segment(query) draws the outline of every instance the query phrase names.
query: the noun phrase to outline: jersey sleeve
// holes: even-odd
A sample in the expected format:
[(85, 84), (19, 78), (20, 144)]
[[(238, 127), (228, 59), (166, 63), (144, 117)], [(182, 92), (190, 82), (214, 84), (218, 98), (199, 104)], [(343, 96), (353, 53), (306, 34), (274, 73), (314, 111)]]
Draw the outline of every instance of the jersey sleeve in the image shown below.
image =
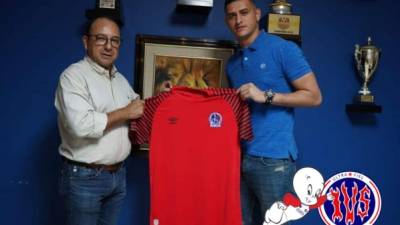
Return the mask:
[(243, 101), (237, 94), (236, 96), (237, 98), (240, 103), (240, 108), (237, 116), (238, 120), (239, 129), (240, 133), (240, 138), (244, 140), (251, 140), (253, 139), (253, 135), (250, 117), (250, 111), (247, 102)]
[(239, 134), (240, 139), (244, 140), (248, 140), (248, 141), (253, 139), (253, 135), (250, 117), (250, 112), (249, 107), (246, 101), (243, 101), (238, 94), (235, 89), (225, 88), (220, 88), (218, 89), (213, 89), (214, 92), (216, 92), (224, 98), (232, 107), (234, 113), (236, 117), (236, 121), (238, 126)]
[(131, 121), (130, 124), (129, 137), (131, 141), (132, 144), (142, 144), (149, 143), (150, 139), (152, 124), (153, 119), (158, 106), (161, 105), (159, 104), (171, 94), (167, 92), (165, 92), (145, 100), (145, 105), (143, 115), (139, 118)]

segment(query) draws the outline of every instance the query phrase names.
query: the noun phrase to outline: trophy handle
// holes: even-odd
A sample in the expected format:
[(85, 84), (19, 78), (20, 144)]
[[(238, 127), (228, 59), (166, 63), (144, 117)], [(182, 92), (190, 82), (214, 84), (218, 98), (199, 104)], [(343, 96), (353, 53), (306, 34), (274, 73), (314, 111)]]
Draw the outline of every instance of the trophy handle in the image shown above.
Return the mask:
[(362, 80), (362, 84), (361, 88), (358, 92), (359, 94), (356, 98), (356, 102), (367, 103), (374, 103), (374, 97), (371, 92), (368, 88), (368, 84), (369, 84), (377, 67), (380, 55), (380, 49), (373, 45), (370, 37), (368, 37), (368, 44), (363, 46), (356, 44), (355, 47), (354, 58), (356, 65), (356, 69)]
[(357, 69), (358, 71), (362, 71), (360, 69), (362, 68), (361, 63), (361, 53), (360, 48), (358, 44), (356, 44), (355, 47), (354, 57), (355, 57)]

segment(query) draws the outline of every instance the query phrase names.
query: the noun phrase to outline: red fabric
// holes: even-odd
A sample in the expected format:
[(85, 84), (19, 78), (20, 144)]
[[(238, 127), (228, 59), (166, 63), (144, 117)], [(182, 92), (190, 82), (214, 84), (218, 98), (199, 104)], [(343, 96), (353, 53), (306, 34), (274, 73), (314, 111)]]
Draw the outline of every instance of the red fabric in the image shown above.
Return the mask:
[[(150, 138), (150, 173), (151, 201), (150, 224), (154, 224), (156, 219), (160, 225), (241, 225), (240, 194), (240, 139), (252, 139), (252, 134), (248, 108), (246, 103), (242, 101), (233, 89), (209, 89), (197, 90), (181, 87), (146, 100), (144, 116), (131, 124), (131, 140), (136, 143), (143, 143)], [(216, 123), (210, 122), (210, 115), (218, 115), (222, 117), (214, 116)]]

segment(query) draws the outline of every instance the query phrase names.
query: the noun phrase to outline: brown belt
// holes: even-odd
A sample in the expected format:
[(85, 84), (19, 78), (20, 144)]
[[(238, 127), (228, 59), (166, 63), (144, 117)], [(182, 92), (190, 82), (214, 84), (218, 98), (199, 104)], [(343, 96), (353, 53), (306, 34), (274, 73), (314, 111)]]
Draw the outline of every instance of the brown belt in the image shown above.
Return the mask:
[(112, 172), (116, 172), (122, 166), (123, 162), (120, 162), (115, 164), (109, 165), (100, 164), (96, 164), (90, 163), (92, 164), (87, 163), (79, 162), (71, 160), (65, 157), (62, 157), (63, 161), (65, 161), (70, 164), (73, 165), (89, 168), (94, 169), (102, 169), (114, 173)]

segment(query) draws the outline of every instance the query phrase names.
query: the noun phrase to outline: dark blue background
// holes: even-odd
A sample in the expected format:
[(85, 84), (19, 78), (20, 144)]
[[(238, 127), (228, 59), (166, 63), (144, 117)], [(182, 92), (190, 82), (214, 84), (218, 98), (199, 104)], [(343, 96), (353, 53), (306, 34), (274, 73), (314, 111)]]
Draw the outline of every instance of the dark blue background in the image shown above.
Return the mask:
[[(400, 118), (399, 89), (400, 81), (399, 66), (400, 14), (400, 2), (395, 0), (333, 0), (329, 1), (301, 0), (291, 0), (295, 13), (302, 15), (303, 49), (317, 76), (324, 98), (322, 106), (312, 109), (298, 109), (296, 116), (296, 134), (300, 151), (299, 166), (312, 166), (319, 170), (326, 179), (341, 171), (355, 171), (367, 175), (377, 184), (383, 198), (381, 215), (376, 224), (397, 224), (400, 219), (398, 208), (399, 197), (398, 190), (398, 178)], [(1, 73), (0, 78), (1, 125), (0, 138), (1, 153), (0, 174), (0, 225), (14, 224), (51, 225), (62, 224), (64, 216), (57, 193), (57, 180), (60, 161), (56, 150), (60, 142), (56, 122), (56, 112), (54, 108), (54, 93), (59, 75), (68, 65), (81, 59), (84, 55), (79, 28), (84, 20), (84, 9), (94, 8), (94, 0), (75, 1), (57, 0), (2, 0), (0, 4), (0, 50)], [(176, 13), (176, 0), (124, 0), (123, 5), (126, 25), (122, 31), (124, 40), (117, 66), (132, 84), (134, 79), (135, 35), (139, 33), (160, 35), (218, 39), (233, 39), (223, 20), (223, 0), (214, 0), (214, 6), (208, 15), (189, 13)], [(383, 106), (383, 113), (374, 115), (349, 115), (345, 113), (345, 104), (349, 103), (360, 87), (353, 64), (354, 43), (364, 44), (368, 36), (372, 36), (375, 44), (382, 49), (382, 57), (370, 88), (375, 95), (377, 102)], [(128, 193), (119, 224), (140, 225), (147, 224), (148, 212), (148, 165), (146, 159), (130, 157), (128, 161)], [(323, 224), (316, 210), (294, 224)], [(255, 0), (265, 15), (272, 0)]]

